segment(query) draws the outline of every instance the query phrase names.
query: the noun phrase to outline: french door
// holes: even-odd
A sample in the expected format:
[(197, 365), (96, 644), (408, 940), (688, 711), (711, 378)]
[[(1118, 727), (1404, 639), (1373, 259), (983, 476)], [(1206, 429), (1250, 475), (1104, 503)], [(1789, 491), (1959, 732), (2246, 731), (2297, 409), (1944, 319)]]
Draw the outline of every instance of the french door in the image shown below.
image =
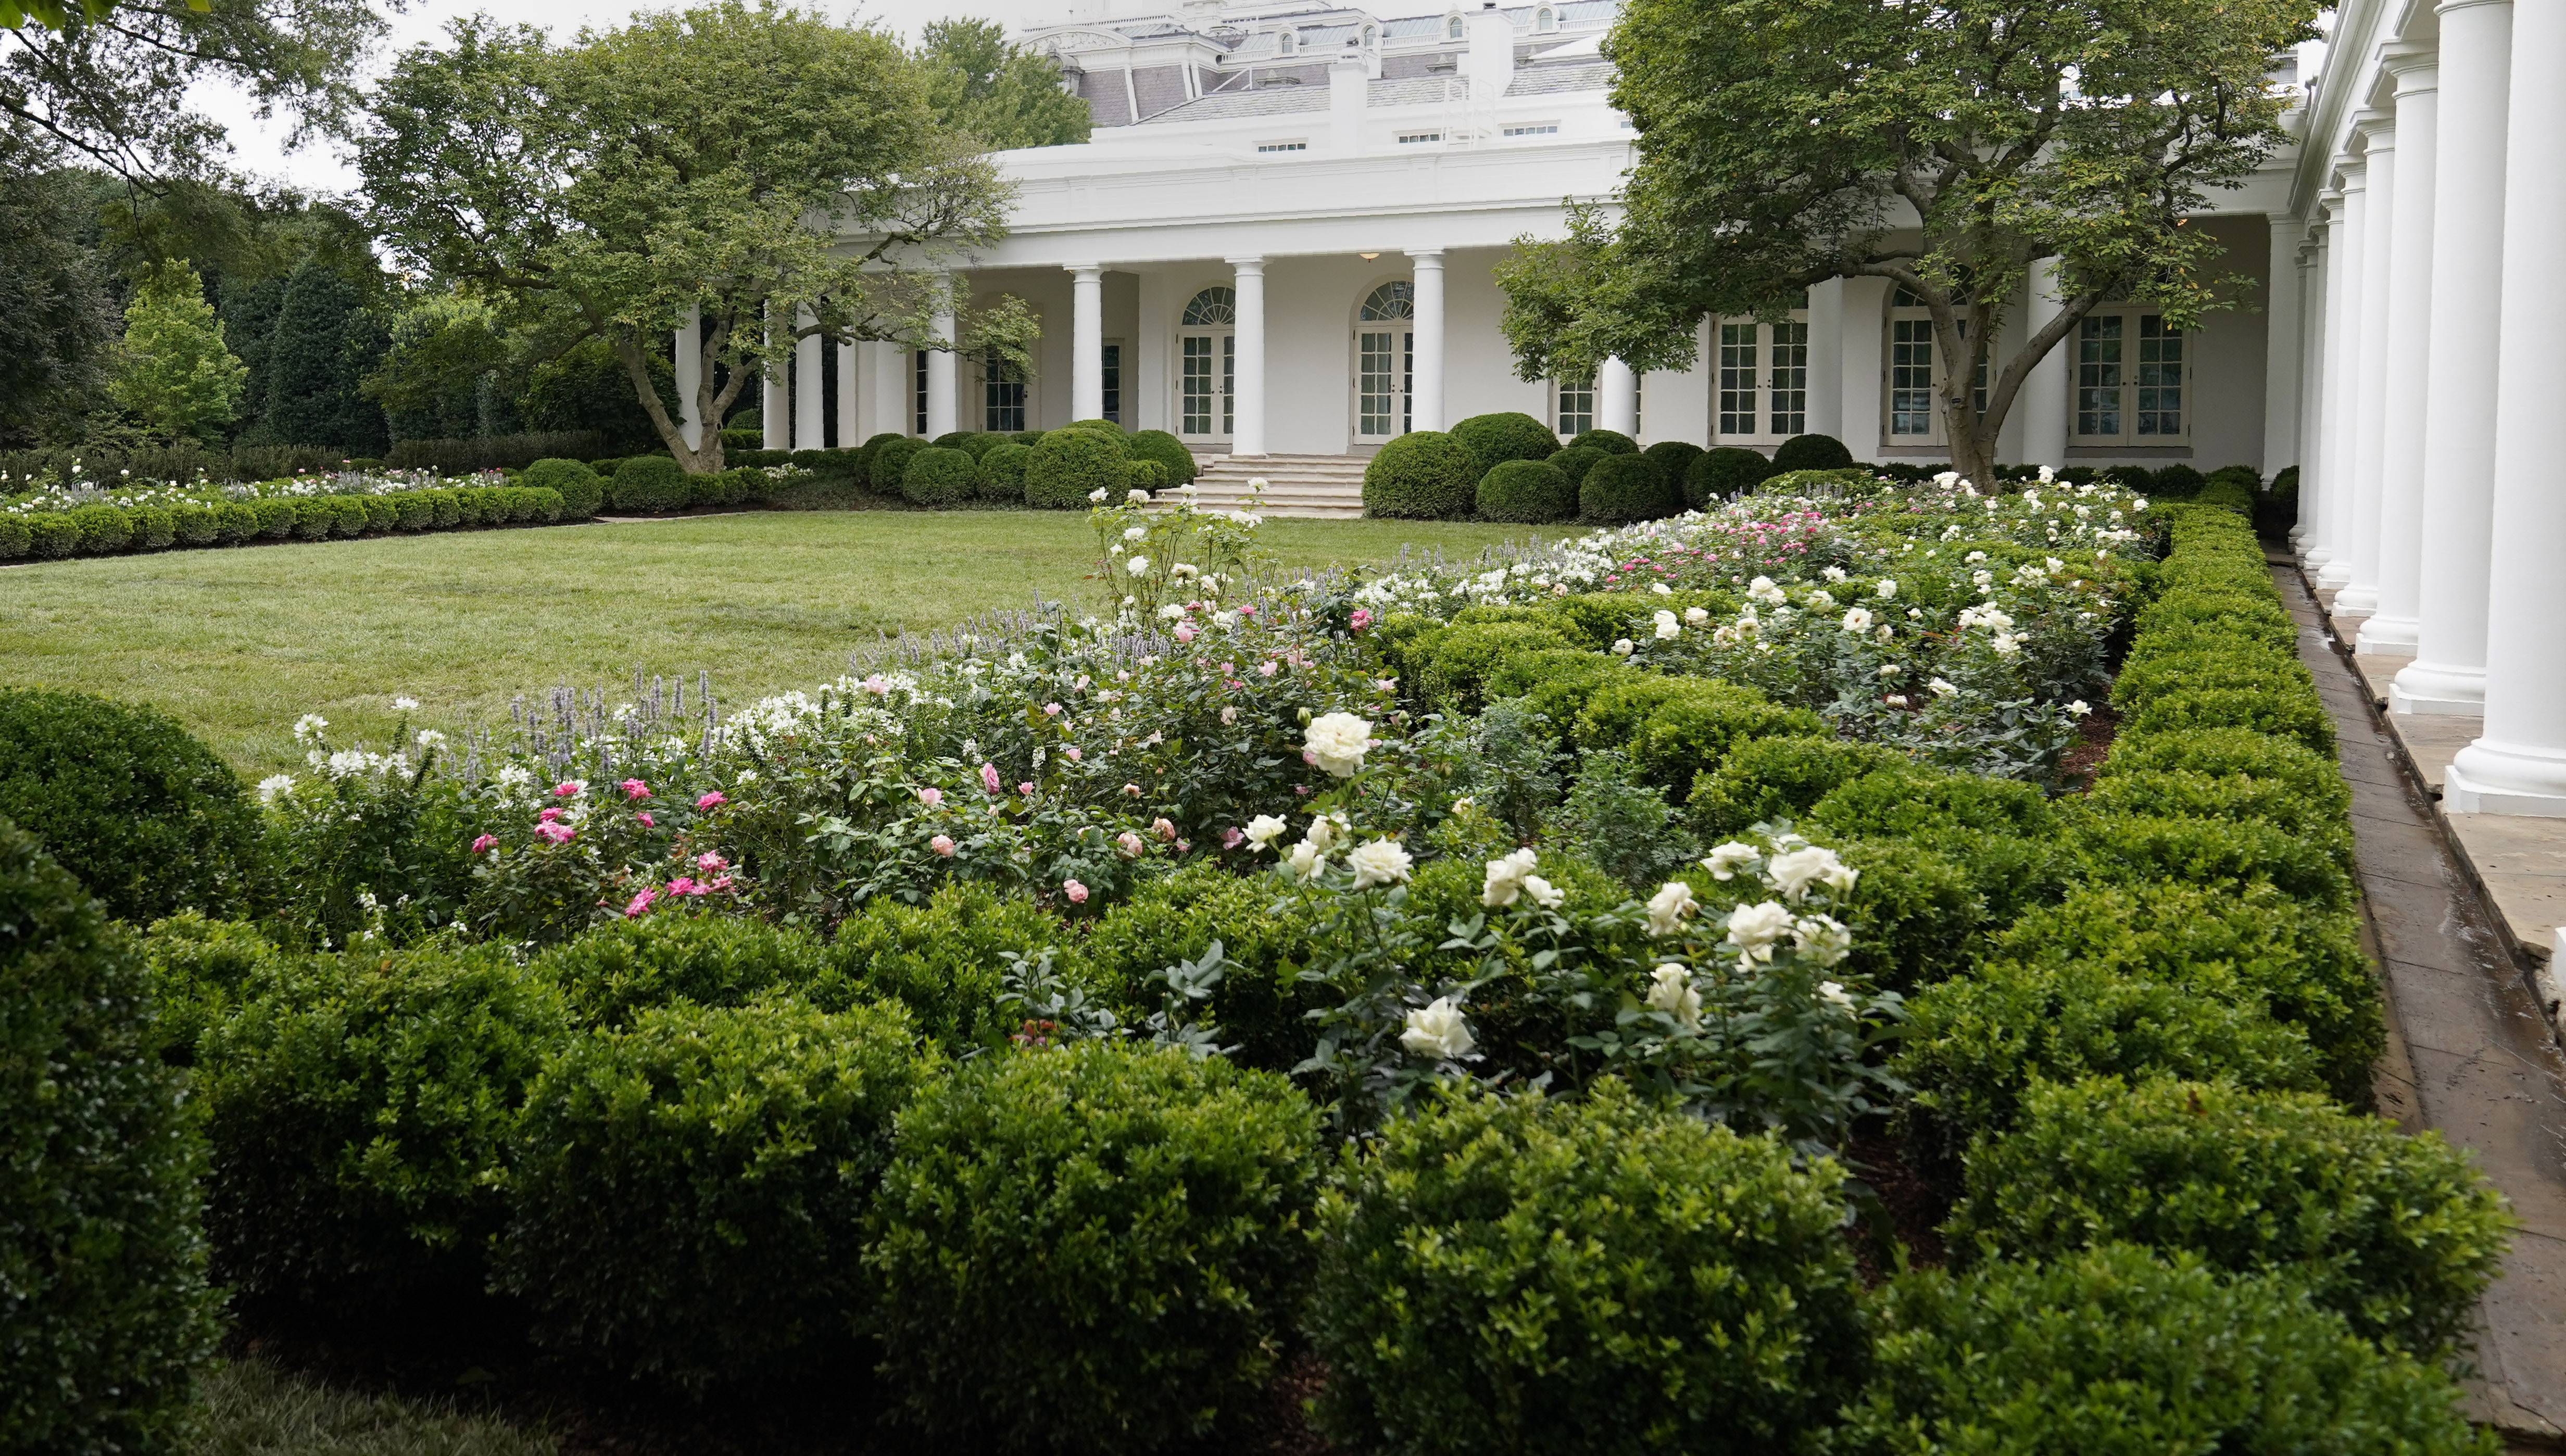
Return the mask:
[(1234, 428), (1233, 388), (1235, 373), (1235, 337), (1231, 332), (1230, 331), (1186, 331), (1180, 335), (1180, 435), (1189, 440), (1220, 443), (1230, 439)]
[(1413, 369), (1413, 331), (1405, 324), (1360, 327), (1356, 336), (1355, 432), (1358, 441), (1379, 444), (1411, 428), (1411, 392)]

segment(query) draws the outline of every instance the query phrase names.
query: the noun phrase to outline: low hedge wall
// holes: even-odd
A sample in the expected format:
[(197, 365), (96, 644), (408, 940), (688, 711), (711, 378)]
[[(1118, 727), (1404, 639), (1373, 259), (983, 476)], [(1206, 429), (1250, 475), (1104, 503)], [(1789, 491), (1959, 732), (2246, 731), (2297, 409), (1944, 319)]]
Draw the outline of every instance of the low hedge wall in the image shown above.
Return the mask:
[(376, 496), (273, 497), (214, 505), (140, 506), (87, 505), (71, 511), (0, 517), (0, 559), (57, 559), (247, 544), (265, 540), (323, 540), (490, 525), (544, 524), (570, 518), (563, 493), (549, 486), (449, 486)]

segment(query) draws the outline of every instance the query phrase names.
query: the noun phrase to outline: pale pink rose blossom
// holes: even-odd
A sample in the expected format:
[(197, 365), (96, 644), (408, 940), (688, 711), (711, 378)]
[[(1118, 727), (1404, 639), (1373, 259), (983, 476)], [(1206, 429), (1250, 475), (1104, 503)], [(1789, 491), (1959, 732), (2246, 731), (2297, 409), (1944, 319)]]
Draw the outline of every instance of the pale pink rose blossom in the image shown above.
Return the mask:
[(952, 857), (955, 853), (955, 844), (948, 836), (936, 835), (929, 841), (929, 846), (933, 852), (942, 857)]
[(939, 807), (944, 799), (939, 789), (932, 787), (925, 787), (918, 790), (917, 797), (922, 805), (929, 808)]
[(649, 790), (644, 782), (639, 779), (628, 779), (619, 786), (631, 801), (638, 801), (651, 797)]
[(1074, 877), (1064, 881), (1063, 890), (1068, 899), (1075, 904), (1084, 904), (1090, 896), (1089, 888)]
[(995, 795), (1001, 793), (1003, 781), (993, 764), (984, 762), (980, 771), (980, 776), (987, 794)]

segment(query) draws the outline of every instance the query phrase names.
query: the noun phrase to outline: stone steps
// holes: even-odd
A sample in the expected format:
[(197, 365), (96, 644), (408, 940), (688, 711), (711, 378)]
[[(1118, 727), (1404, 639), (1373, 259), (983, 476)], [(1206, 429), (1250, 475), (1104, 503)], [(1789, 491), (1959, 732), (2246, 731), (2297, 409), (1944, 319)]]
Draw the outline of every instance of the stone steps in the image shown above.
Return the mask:
[[(1263, 516), (1315, 519), (1354, 519), (1362, 516), (1362, 484), (1368, 458), (1355, 456), (1312, 455), (1271, 455), (1249, 458), (1222, 456), (1197, 457), (1200, 468), (1193, 499), (1203, 508), (1224, 510), (1249, 509)], [(1267, 484), (1262, 492), (1250, 490), (1248, 481), (1262, 478)]]

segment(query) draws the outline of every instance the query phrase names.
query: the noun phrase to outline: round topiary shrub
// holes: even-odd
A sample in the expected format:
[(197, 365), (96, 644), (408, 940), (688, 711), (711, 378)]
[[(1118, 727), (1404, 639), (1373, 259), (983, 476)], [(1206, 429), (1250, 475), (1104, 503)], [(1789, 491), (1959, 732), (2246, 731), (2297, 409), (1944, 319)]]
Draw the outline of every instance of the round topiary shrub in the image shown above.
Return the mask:
[(2403, 1456), (2492, 1456), (2497, 1443), (2473, 1429), (2454, 1407), (2459, 1389), (2441, 1370), (2363, 1340), (2286, 1279), (2226, 1279), (2187, 1255), (2162, 1262), (2144, 1250), (2116, 1244), (2047, 1264), (1992, 1262), (1959, 1277), (1927, 1269), (1899, 1276), (1874, 1304), (1873, 1373), (1826, 1447), (1843, 1456), (1909, 1456), (1919, 1452), (1965, 1451), (1982, 1456), (2037, 1456), (2058, 1452), (2396, 1452)]
[[(23, 518), (12, 515), (0, 515), (0, 560), (12, 560), (28, 555), (31, 545), (31, 535)], [(210, 520), (211, 512), (201, 512)]]
[(161, 506), (139, 505), (128, 509), (133, 528), (133, 549), (137, 551), (156, 551), (168, 549), (176, 540), (176, 523), (169, 509)]
[(969, 454), (968, 443), (974, 436), (975, 432), (956, 430), (934, 437), (929, 443), (936, 448), (959, 449)]
[(123, 508), (101, 504), (78, 506), (64, 514), (79, 532), (81, 555), (101, 555), (126, 551), (133, 542), (133, 527), (129, 515)]
[(1453, 519), (1465, 517), (1474, 509), (1478, 469), (1471, 451), (1448, 433), (1419, 430), (1401, 435), (1384, 444), (1366, 468), (1363, 491), (1365, 514), (1370, 517), (1406, 519)]
[(606, 498), (606, 482), (583, 461), (555, 457), (537, 460), (528, 466), (521, 478), (526, 486), (551, 488), (562, 496), (564, 520), (591, 520)]
[(396, 512), (395, 528), (404, 532), (424, 531), (433, 524), (433, 508), (426, 491), (410, 490), (387, 497)]
[(577, 1037), (545, 1068), (527, 1094), (508, 1181), (509, 1221), (497, 1257), (498, 1286), (527, 1300), (537, 1341), (630, 1377), (663, 1379), (694, 1392), (717, 1383), (792, 1381), (858, 1360), (856, 1315), (869, 1288), (861, 1260), (863, 1218), (890, 1150), (893, 1118), (929, 1066), (911, 1049), (908, 1020), (898, 1006), (866, 1006), (833, 1015), (788, 998), (735, 1009), (679, 1004), (642, 1013), (628, 1030)]
[(1663, 476), (1667, 481), (1680, 489), (1692, 465), (1707, 453), (1703, 448), (1682, 440), (1666, 440), (1648, 446), (1642, 453), (1657, 463)]
[(1191, 482), (1199, 476), (1198, 465), (1192, 453), (1177, 436), (1162, 430), (1141, 430), (1130, 437), (1129, 446), (1135, 459), (1155, 461), (1167, 469), (1169, 485)]
[(898, 1120), (896, 1149), (869, 1223), (883, 1373), (915, 1424), (959, 1446), (1141, 1453), (1203, 1437), (1260, 1400), (1310, 1264), (1306, 1228), (1318, 1189), (1316, 1110), (1286, 1079), (1171, 1050), (1087, 1041), (1056, 1051), (1013, 1051), (975, 1059), (924, 1091)]
[(1683, 476), (1686, 505), (1698, 509), (1746, 494), (1778, 472), (1771, 460), (1755, 450), (1730, 446), (1712, 448), (1691, 462)]
[(361, 508), (364, 518), (363, 530), (369, 532), (387, 532), (398, 528), (398, 511), (391, 499), (384, 496), (367, 495), (347, 498), (356, 502)]
[(1113, 421), (1100, 418), (1072, 420), (1065, 428), (1078, 429), (1087, 429), (1109, 434), (1128, 443), (1129, 437), (1122, 427)]
[(2098, 1079), (2068, 1087), (2040, 1086), (2029, 1092), (2017, 1129), (1970, 1150), (1965, 1195), (1948, 1226), (1955, 1248), (1978, 1244), (2006, 1259), (2049, 1259), (2111, 1241), (2191, 1253), (2232, 1274), (2286, 1274), (2306, 1283), (2316, 1303), (2343, 1316), (2357, 1333), (2430, 1358), (2447, 1351), (2460, 1335), (2504, 1249), (2507, 1219), (2502, 1199), (2437, 1131), (2408, 1136), (2393, 1121), (2352, 1112), (2314, 1093), (2248, 1092), (2218, 1083)]
[(1508, 411), (1469, 416), (1454, 424), (1449, 433), (1471, 452), (1476, 471), (1481, 478), (1506, 461), (1549, 459), (1562, 448), (1557, 434), (1542, 421), (1524, 412)]
[(685, 473), (671, 457), (651, 455), (628, 458), (617, 465), (607, 497), (615, 510), (629, 512), (662, 512), (683, 509), (688, 495)]
[(973, 490), (977, 467), (969, 453), (957, 448), (934, 446), (912, 453), (902, 471), (900, 486), (903, 497), (914, 504), (933, 507), (948, 506), (969, 498)]
[(926, 441), (906, 436), (894, 436), (868, 447), (870, 451), (866, 464), (867, 478), (873, 489), (886, 494), (898, 494), (901, 490), (907, 464), (919, 452), (930, 447)]
[(251, 503), (258, 522), (258, 537), (280, 540), (296, 535), (302, 518), (294, 500), (280, 498), (263, 498)]
[(2155, 470), (2151, 493), (2170, 500), (2190, 500), (2196, 498), (2207, 481), (2202, 472), (2187, 463), (2174, 462)]
[(1654, 463), (1642, 454), (1610, 454), (1595, 462), (1586, 472), (1579, 486), (1580, 516), (1590, 522), (1614, 524), (1656, 519), (1674, 513), (1677, 496)]
[(1850, 467), (1854, 462), (1851, 452), (1842, 441), (1825, 434), (1802, 434), (1790, 438), (1777, 447), (1771, 459), (1772, 474), (1798, 470), (1838, 470)]
[(1476, 514), (1487, 521), (1541, 524), (1571, 520), (1578, 512), (1578, 491), (1565, 474), (1544, 459), (1515, 458), (1501, 461), (1481, 478), (1475, 493)]
[(1592, 446), (1570, 446), (1547, 458), (1547, 462), (1567, 477), (1573, 486), (1582, 484), (1584, 476), (1591, 467), (1610, 453)]
[(1389, 1123), (1369, 1157), (1352, 1158), (1322, 1203), (1320, 1267), (1306, 1317), (1310, 1340), (1331, 1371), (1318, 1411), (1324, 1430), (1351, 1448), (1407, 1453), (1678, 1451), (1756, 1453), (1795, 1450), (1854, 1392), (1860, 1357), (1859, 1276), (1843, 1231), (1843, 1172), (1825, 1159), (1798, 1170), (1786, 1145), (1648, 1104), (1609, 1078), (1584, 1101), (1452, 1092)]
[(1627, 434), (1604, 428), (1589, 428), (1573, 436), (1568, 443), (1570, 447), (1584, 447), (1597, 449), (1610, 454), (1635, 454), (1641, 452), (1637, 441)]
[(1022, 504), (1025, 499), (1024, 477), (1034, 453), (1030, 447), (1009, 441), (995, 446), (980, 458), (975, 479), (975, 494), (982, 499)]
[(875, 483), (874, 462), (881, 448), (890, 441), (907, 437), (896, 432), (882, 432), (870, 437), (857, 449), (858, 478), (861, 483)]
[(206, 1282), (198, 1184), (203, 1162), (181, 1074), (161, 1063), (145, 966), (127, 938), (107, 924), (98, 903), (25, 833), (0, 820), (0, 1347), (10, 1351), (1, 1406), (10, 1450), (32, 1452), (158, 1452), (184, 1449), (196, 1373), (213, 1354), (221, 1303)]
[(1039, 509), (1085, 509), (1094, 491), (1106, 490), (1109, 500), (1118, 501), (1129, 486), (1130, 449), (1119, 429), (1074, 426), (1046, 433), (1027, 465), (1024, 478), (1026, 504)]
[(39, 559), (57, 560), (71, 557), (80, 549), (81, 529), (63, 512), (43, 512), (26, 517), (30, 542), (28, 554)]
[(159, 710), (77, 693), (0, 687), (0, 816), (35, 830), (49, 854), (104, 902), (110, 915), (141, 924), (193, 905), (219, 914), (234, 910), (247, 895), (257, 864), (260, 828), (257, 814), (229, 765)]

